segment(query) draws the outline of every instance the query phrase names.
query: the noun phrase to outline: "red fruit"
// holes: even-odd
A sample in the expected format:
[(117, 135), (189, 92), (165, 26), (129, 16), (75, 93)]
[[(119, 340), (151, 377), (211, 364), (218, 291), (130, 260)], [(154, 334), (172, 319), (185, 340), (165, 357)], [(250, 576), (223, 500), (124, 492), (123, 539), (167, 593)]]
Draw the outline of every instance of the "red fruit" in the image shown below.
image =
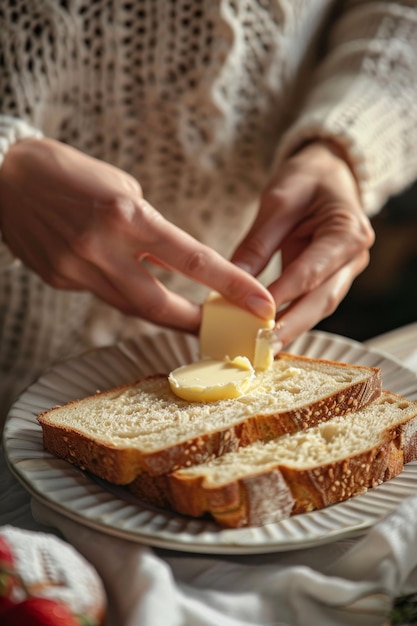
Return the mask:
[(0, 614), (1, 612), (1, 602), (2, 600), (10, 598), (13, 589), (16, 585), (17, 579), (12, 572), (10, 573), (0, 570)]
[[(0, 599), (9, 597), (16, 582), (16, 577), (14, 569), (14, 559), (13, 554), (6, 540), (0, 535)], [(0, 613), (4, 610), (0, 607)]]
[(10, 568), (14, 566), (14, 559), (13, 554), (6, 540), (0, 534), (0, 570), (4, 567)]
[(2, 615), (2, 626), (80, 626), (79, 622), (64, 604), (48, 598), (35, 597), (31, 597), (15, 605)]
[(0, 596), (0, 616), (5, 612), (11, 609), (15, 604), (15, 603), (11, 598), (4, 596)]

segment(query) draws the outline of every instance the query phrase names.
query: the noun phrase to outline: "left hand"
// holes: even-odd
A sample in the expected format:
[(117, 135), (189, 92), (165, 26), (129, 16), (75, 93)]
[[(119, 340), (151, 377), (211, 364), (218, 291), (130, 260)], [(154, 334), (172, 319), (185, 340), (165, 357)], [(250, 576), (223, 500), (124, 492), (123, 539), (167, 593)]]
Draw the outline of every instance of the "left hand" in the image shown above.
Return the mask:
[(276, 336), (277, 347), (285, 346), (303, 332), (311, 328), (334, 311), (346, 294), (356, 276), (364, 270), (369, 261), (369, 250), (374, 241), (374, 233), (370, 223), (362, 208), (356, 181), (350, 168), (338, 149), (329, 142), (319, 141), (308, 144), (287, 160), (276, 173), (262, 195), (258, 214), (250, 230), (233, 255), (232, 261), (256, 276), (262, 271), (277, 250), (282, 252), (282, 272), (279, 278), (269, 286), (278, 309)]

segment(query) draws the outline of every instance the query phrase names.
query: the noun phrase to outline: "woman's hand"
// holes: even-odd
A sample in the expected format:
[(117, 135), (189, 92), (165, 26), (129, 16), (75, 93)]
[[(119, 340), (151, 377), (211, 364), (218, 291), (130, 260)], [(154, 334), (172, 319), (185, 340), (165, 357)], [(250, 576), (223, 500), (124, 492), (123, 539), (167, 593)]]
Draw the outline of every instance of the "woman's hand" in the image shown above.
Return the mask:
[(349, 289), (354, 279), (369, 263), (369, 249), (374, 241), (374, 234), (369, 221), (362, 209), (355, 179), (349, 167), (335, 147), (328, 143), (319, 141), (307, 145), (284, 163), (263, 194), (258, 215), (250, 231), (233, 255), (233, 261), (256, 276), (260, 273), (277, 250), (281, 250), (283, 271), (281, 275), (269, 288), (279, 309), (276, 333), (277, 345), (281, 342), (284, 346), (334, 311)]
[(143, 198), (140, 184), (125, 172), (51, 139), (24, 140), (14, 145), (8, 153), (0, 170), (0, 225), (3, 237), (13, 253), (50, 285), (58, 289), (89, 291), (126, 314), (139, 316), (160, 325), (196, 331), (200, 321), (200, 307), (170, 291), (157, 281), (140, 261), (146, 259), (180, 273), (221, 293), (238, 305), (268, 319), (276, 313), (273, 298), (257, 280), (169, 222)]

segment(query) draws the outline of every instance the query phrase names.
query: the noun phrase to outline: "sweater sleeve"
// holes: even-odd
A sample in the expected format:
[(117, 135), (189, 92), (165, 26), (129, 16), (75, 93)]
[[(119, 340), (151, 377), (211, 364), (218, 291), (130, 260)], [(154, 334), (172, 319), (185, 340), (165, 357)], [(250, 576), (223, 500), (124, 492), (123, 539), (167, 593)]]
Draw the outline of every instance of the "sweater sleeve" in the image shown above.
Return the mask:
[(319, 138), (332, 140), (341, 147), (357, 179), (365, 210), (371, 215), (379, 210), (390, 196), (402, 191), (417, 178), (417, 81), (416, 77), (417, 57), (417, 7), (415, 1), (391, 2), (364, 0), (351, 0), (343, 3), (343, 9), (333, 22), (327, 42), (326, 52), (313, 76), (308, 95), (297, 117), (285, 135), (276, 155), (274, 167), (306, 142)]

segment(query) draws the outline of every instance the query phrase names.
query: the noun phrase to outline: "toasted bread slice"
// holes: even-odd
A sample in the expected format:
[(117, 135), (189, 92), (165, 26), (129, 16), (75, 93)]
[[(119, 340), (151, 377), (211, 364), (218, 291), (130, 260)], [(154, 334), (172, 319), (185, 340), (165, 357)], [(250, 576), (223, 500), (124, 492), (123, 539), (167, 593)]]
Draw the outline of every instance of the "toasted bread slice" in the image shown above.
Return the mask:
[(393, 393), (384, 392), (377, 400), (356, 412), (324, 422), (303, 432), (288, 434), (268, 442), (257, 442), (208, 462), (158, 477), (140, 476), (128, 487), (139, 498), (160, 507), (169, 508), (181, 513), (197, 517), (209, 513), (224, 527), (234, 527), (260, 525), (281, 520), (293, 515), (323, 508), (329, 505), (346, 500), (388, 480), (401, 472), (405, 464), (417, 458), (417, 404)]
[(46, 411), (37, 416), (43, 431), (44, 446), (50, 452), (115, 484), (131, 483), (141, 471), (154, 475), (166, 474), (182, 467), (201, 463), (258, 440), (267, 441), (283, 434), (298, 431), (364, 406), (381, 394), (381, 377), (379, 368), (351, 365), (281, 353), (270, 369), (259, 373), (250, 392), (238, 398), (207, 403), (190, 403), (175, 396), (171, 390), (166, 375), (154, 376)]

